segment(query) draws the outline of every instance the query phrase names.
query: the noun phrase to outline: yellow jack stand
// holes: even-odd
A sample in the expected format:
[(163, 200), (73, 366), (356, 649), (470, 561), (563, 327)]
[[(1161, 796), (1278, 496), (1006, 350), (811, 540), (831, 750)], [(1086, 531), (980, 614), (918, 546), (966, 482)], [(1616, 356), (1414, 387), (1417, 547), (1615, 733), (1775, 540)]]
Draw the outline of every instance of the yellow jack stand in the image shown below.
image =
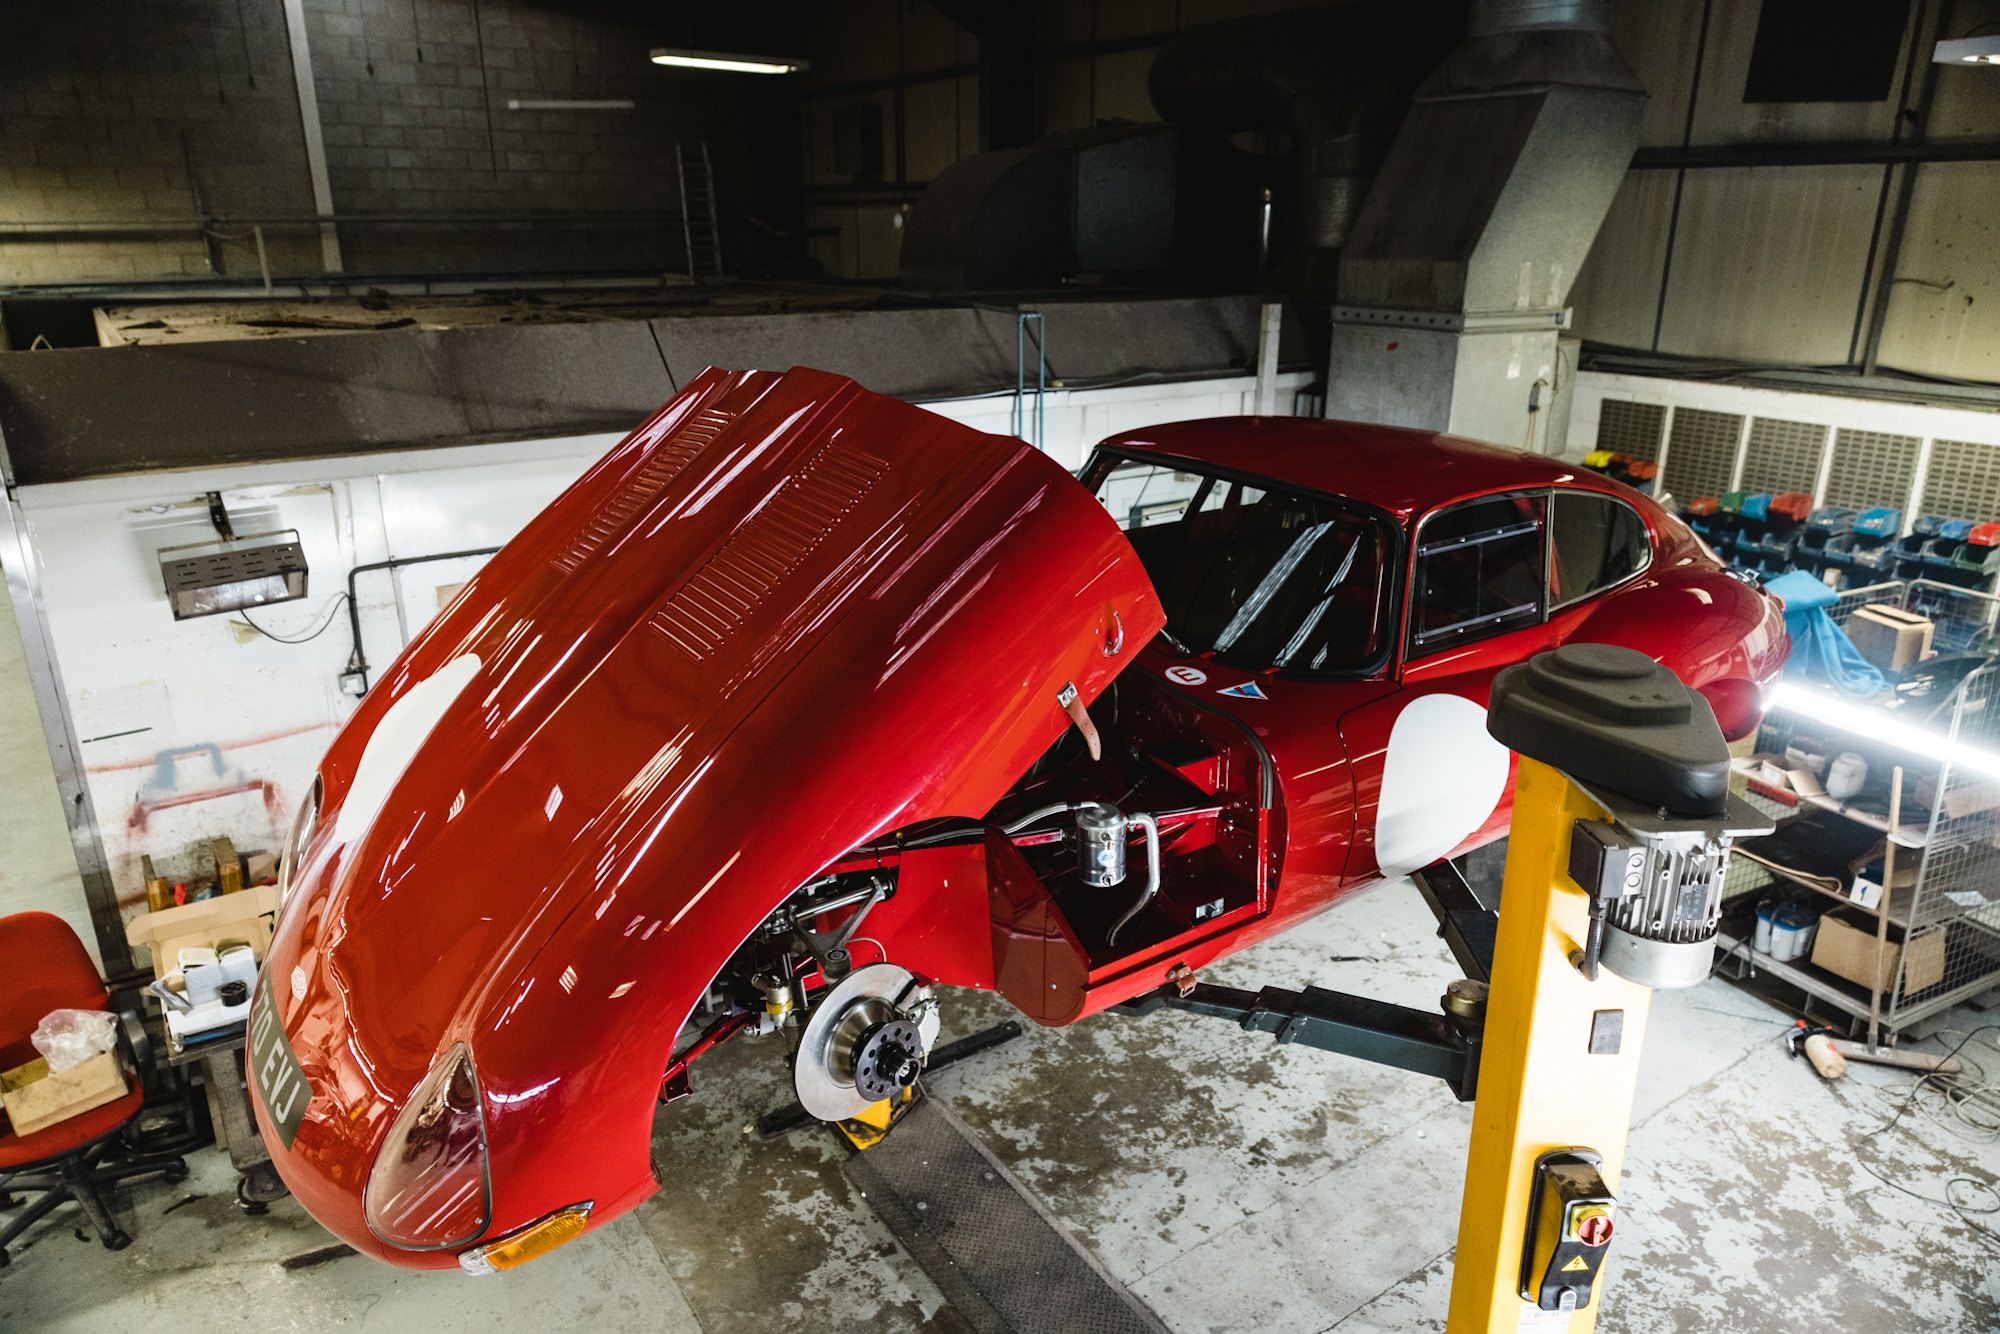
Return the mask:
[(915, 1105), (919, 1096), (917, 1088), (913, 1086), (902, 1090), (901, 1094), (873, 1104), (855, 1117), (835, 1123), (838, 1130), (858, 1151), (870, 1149), (883, 1140), (899, 1119)]
[[(1601, 1177), (1615, 1192), (1622, 1164), (1652, 991), (1605, 972), (1587, 981), (1570, 958), (1586, 941), (1589, 900), (1565, 874), (1573, 822), (1604, 817), (1603, 809), (1554, 768), (1524, 757), (1520, 761), (1488, 1002), (1447, 1328), (1451, 1334), (1545, 1329), (1587, 1334), (1595, 1328), (1599, 1303), (1593, 1299), (1563, 1320), (1529, 1305), (1521, 1295), (1523, 1247), (1539, 1156), (1571, 1146), (1587, 1146), (1601, 1158)], [(1615, 1050), (1593, 1052), (1593, 1029), (1599, 1030), (1598, 1048), (1612, 1046), (1606, 1030), (1618, 1028)]]

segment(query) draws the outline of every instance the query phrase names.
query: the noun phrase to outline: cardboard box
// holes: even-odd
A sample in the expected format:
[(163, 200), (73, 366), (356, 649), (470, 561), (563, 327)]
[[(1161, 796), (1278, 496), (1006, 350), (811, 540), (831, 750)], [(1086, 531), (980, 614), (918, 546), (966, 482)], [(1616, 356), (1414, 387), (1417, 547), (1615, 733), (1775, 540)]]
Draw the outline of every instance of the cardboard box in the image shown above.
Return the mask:
[[(1874, 908), (1880, 904), (1884, 890), (1883, 873), (1887, 844), (1885, 839), (1868, 852), (1849, 863), (1850, 882), (1848, 897), (1863, 907)], [(1888, 887), (1898, 901), (1894, 906), (1898, 912), (1908, 908), (1911, 895), (1901, 892), (1910, 889), (1916, 884), (1922, 862), (1922, 852), (1898, 846), (1891, 883)]]
[[(1942, 816), (1954, 819), (2000, 807), (2000, 783), (1968, 777), (1956, 769), (1944, 799)], [(1934, 771), (1918, 774), (1914, 787), (1915, 800), (1926, 809), (1936, 805), (1938, 775)]]
[(1846, 634), (1861, 655), (1883, 672), (1894, 676), (1929, 653), (1934, 627), (1928, 618), (1883, 604), (1870, 604), (1857, 609), (1845, 624)]
[(4, 1106), (15, 1134), (25, 1136), (123, 1096), (128, 1087), (115, 1050), (99, 1054), (66, 1071), (51, 1074), (46, 1060), (40, 1058), (0, 1074), (0, 1106)]
[(225, 836), (218, 836), (210, 840), (210, 853), (216, 868), (216, 883), (223, 894), (239, 893), (245, 886), (243, 864), (231, 840)]
[(175, 970), (180, 949), (186, 947), (214, 949), (227, 941), (247, 942), (261, 963), (272, 936), (277, 905), (275, 886), (257, 887), (135, 917), (125, 925), (129, 945), (150, 949), (156, 978)]
[(1945, 935), (1943, 927), (1924, 929), (1904, 943), (1902, 930), (1892, 925), (1879, 954), (1879, 984), (1870, 977), (1877, 960), (1876, 921), (1872, 915), (1843, 909), (1822, 916), (1811, 954), (1811, 963), (1865, 988), (1877, 984), (1886, 995), (1895, 987), (1897, 967), (1907, 947), (1908, 957), (1901, 992), (1907, 996), (1935, 985), (1943, 979), (1945, 962)]

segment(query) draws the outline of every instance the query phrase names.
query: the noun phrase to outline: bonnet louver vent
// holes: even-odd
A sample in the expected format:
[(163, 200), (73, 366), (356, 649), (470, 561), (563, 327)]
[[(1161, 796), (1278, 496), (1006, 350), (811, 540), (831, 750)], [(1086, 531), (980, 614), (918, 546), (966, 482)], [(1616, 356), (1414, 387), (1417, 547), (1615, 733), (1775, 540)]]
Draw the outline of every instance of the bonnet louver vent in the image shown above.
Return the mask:
[(714, 409), (704, 409), (653, 451), (649, 458), (631, 474), (624, 487), (590, 519), (581, 531), (553, 562), (565, 572), (572, 572), (631, 524), (664, 490), (728, 425), (735, 414)]
[(800, 566), (834, 526), (856, 506), (887, 468), (884, 460), (827, 446), (821, 449), (764, 507), (746, 521), (651, 618), (652, 627), (697, 661), (712, 656), (785, 579)]

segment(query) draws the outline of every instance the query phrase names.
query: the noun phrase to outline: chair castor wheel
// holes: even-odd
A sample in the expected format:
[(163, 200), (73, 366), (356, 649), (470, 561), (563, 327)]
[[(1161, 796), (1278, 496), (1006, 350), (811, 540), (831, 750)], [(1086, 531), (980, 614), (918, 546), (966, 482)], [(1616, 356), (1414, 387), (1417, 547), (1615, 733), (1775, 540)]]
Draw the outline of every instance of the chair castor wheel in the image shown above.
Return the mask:
[(103, 1243), (107, 1250), (120, 1251), (130, 1246), (133, 1239), (129, 1233), (120, 1230), (112, 1233)]
[(245, 1214), (253, 1217), (267, 1215), (270, 1202), (283, 1198), (290, 1192), (267, 1162), (253, 1167), (238, 1178), (235, 1188), (236, 1201)]

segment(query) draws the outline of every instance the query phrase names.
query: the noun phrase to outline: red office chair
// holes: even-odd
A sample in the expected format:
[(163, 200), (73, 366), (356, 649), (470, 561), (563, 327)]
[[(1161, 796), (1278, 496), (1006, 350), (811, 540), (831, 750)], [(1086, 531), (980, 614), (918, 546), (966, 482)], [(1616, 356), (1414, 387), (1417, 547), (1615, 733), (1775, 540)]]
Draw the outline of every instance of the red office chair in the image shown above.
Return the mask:
[[(132, 1238), (114, 1224), (99, 1191), (110, 1183), (159, 1171), (170, 1181), (184, 1180), (188, 1170), (178, 1155), (129, 1153), (119, 1136), (141, 1111), (143, 1091), (128, 1079), (128, 1091), (120, 1098), (26, 1135), (0, 1133), (0, 1209), (21, 1209), (0, 1228), (0, 1267), (8, 1263), (7, 1245), (68, 1199), (78, 1203), (108, 1250), (121, 1250)], [(30, 1037), (46, 1013), (59, 1008), (108, 1009), (109, 996), (82, 942), (64, 920), (49, 913), (29, 912), (0, 917), (0, 1033), (0, 1069), (10, 1069), (37, 1057)], [(14, 1191), (41, 1192), (40, 1197), (24, 1207)]]

